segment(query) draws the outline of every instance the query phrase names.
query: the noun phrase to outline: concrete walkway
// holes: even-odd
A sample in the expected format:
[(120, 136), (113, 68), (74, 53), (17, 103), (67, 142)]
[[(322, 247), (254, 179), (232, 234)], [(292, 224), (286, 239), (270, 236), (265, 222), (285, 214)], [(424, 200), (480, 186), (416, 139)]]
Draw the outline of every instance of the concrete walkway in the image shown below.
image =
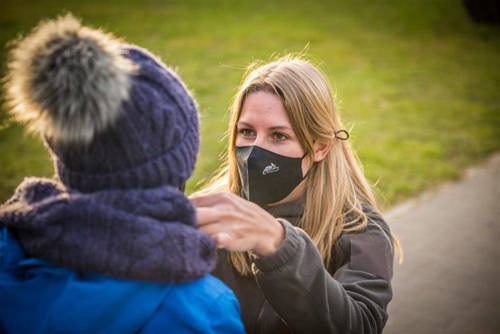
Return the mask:
[(384, 216), (401, 241), (405, 252), (405, 262), (401, 265), (396, 265), (393, 282), (394, 298), (389, 307), (389, 319), (384, 334), (470, 333), (479, 334), (500, 334), (500, 152), (479, 166), (468, 170), (463, 179), (456, 183), (445, 185), (390, 210)]

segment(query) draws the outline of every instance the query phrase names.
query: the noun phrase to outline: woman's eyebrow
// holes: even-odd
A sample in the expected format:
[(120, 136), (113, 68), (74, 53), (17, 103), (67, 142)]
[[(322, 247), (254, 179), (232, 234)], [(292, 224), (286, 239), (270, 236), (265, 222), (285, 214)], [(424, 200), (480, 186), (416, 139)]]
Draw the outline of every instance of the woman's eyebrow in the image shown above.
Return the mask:
[[(292, 130), (291, 127), (284, 125), (276, 125), (278, 126), (273, 126), (268, 128), (268, 130), (272, 131), (277, 130)], [(251, 128), (253, 128), (253, 125), (247, 122), (243, 121), (240, 121), (236, 124), (239, 126), (243, 126)]]
[(275, 126), (268, 128), (271, 130), (293, 130), (288, 126), (280, 125), (279, 126)]
[(239, 126), (253, 127), (252, 128), (254, 127), (249, 123), (243, 121), (240, 121), (236, 124)]

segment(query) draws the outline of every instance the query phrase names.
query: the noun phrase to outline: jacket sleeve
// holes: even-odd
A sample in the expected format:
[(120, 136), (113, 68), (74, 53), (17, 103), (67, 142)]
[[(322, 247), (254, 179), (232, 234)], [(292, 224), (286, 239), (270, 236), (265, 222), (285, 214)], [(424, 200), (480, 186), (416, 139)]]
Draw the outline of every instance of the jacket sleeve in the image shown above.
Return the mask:
[(388, 236), (388, 228), (384, 221), (376, 222), (370, 220), (365, 231), (358, 234), (344, 234), (341, 238), (347, 249), (347, 260), (333, 275), (328, 272), (316, 247), (305, 232), (284, 220), (279, 219), (286, 231), (285, 241), (277, 252), (265, 257), (256, 258), (253, 266), (257, 281), (267, 300), (294, 333), (381, 333), (387, 320), (387, 307), (392, 297), (391, 285), (393, 258), (392, 244)]

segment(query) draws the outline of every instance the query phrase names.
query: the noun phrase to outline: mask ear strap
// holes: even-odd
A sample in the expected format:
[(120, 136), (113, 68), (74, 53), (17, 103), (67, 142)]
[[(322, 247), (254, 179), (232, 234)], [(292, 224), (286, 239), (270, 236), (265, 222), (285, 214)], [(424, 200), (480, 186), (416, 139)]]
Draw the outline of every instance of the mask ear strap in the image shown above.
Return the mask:
[[(346, 130), (342, 129), (334, 132), (335, 138), (343, 141), (348, 140), (350, 136), (349, 132)], [(303, 177), (303, 179), (307, 177), (312, 168), (312, 165)], [(303, 159), (307, 154), (307, 152), (305, 152), (303, 156), (300, 158)], [(315, 141), (314, 139), (313, 144)]]
[(335, 136), (336, 139), (343, 140), (348, 140), (350, 136), (347, 130), (342, 129), (334, 132)]

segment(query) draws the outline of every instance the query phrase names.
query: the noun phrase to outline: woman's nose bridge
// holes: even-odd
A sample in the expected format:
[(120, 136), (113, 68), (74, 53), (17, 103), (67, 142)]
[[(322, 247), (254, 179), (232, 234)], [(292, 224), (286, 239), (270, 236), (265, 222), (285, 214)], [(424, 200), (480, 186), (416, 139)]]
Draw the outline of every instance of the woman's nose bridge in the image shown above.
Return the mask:
[(265, 137), (264, 139), (265, 134), (261, 131), (259, 132), (257, 132), (256, 135), (253, 145), (262, 147), (265, 143)]

